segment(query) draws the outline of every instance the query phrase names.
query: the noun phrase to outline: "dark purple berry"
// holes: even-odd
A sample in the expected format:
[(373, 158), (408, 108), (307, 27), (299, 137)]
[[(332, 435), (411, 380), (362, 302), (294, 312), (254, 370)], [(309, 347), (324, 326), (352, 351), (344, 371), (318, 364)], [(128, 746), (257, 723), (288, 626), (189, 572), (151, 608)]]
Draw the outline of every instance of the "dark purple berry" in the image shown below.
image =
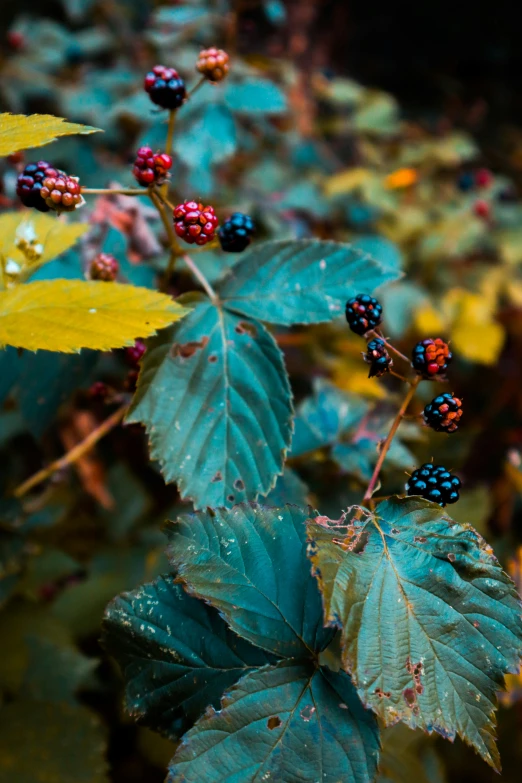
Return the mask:
[(461, 483), (458, 477), (450, 473), (445, 467), (434, 465), (430, 463), (426, 463), (413, 472), (406, 485), (407, 494), (410, 496), (418, 495), (443, 507), (448, 504), (456, 503), (459, 498), (459, 490)]
[(242, 252), (250, 244), (251, 238), (255, 231), (255, 225), (253, 219), (248, 215), (239, 212), (235, 212), (223, 223), (218, 232), (218, 237), (222, 249), (227, 252)]
[(375, 328), (382, 322), (382, 306), (376, 299), (366, 294), (360, 294), (347, 301), (345, 313), (347, 321), (352, 331), (359, 335), (363, 335), (370, 330)]

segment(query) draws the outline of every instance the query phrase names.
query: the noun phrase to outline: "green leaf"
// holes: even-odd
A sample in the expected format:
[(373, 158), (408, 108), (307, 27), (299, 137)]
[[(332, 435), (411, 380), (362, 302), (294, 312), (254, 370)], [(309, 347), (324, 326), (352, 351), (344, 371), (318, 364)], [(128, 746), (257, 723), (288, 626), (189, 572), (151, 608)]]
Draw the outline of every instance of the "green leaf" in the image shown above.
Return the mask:
[(309, 489), (296, 472), (287, 466), (285, 466), (283, 475), (279, 476), (275, 485), (264, 501), (264, 504), (274, 506), (282, 506), (288, 503), (300, 506), (306, 506), (308, 502)]
[(489, 546), (471, 526), (454, 523), (440, 507), (422, 500), (393, 498), (380, 504), (374, 515), (365, 513), (360, 520), (352, 511), (331, 527), (324, 517), (321, 525), (309, 523), (310, 554), (323, 597), (326, 623), (343, 628), (343, 665), (352, 675), (364, 704), (375, 711), (387, 726), (399, 721), (453, 739), (457, 734), (474, 747), (491, 766), (498, 770), (500, 763), (494, 735), (494, 714), (497, 690), (502, 686), (504, 672), (517, 672), (522, 651), (522, 624), (519, 599), (511, 579), (502, 571)]
[(187, 128), (182, 130), (176, 137), (175, 149), (181, 159), (191, 168), (198, 167), (202, 165), (213, 165), (221, 162), (234, 154), (237, 144), (235, 120), (230, 111), (224, 104), (217, 104), (209, 103), (203, 107), (196, 119), (191, 121)]
[(192, 593), (215, 606), (237, 634), (264, 649), (284, 657), (307, 657), (324, 648), (332, 636), (331, 631), (323, 629), (320, 597), (306, 558), (305, 525), (308, 513), (294, 506), (268, 508), (254, 504), (242, 504), (230, 510), (218, 509), (180, 517), (165, 527), (170, 541), (168, 556), (178, 576)]
[(102, 131), (100, 129), (68, 122), (62, 118), (49, 115), (15, 115), (3, 112), (0, 116), (0, 158), (21, 150), (44, 146), (54, 141), (59, 137), (75, 134), (90, 134)]
[(383, 268), (378, 261), (347, 244), (330, 241), (304, 240), (273, 241), (262, 243), (245, 252), (219, 287), (219, 295), (229, 309), (273, 323), (288, 325), (299, 323), (305, 324), (329, 321), (343, 313), (347, 299), (358, 293), (371, 293), (379, 286), (400, 276), (397, 271)]
[(236, 83), (229, 82), (225, 88), (225, 100), (229, 108), (234, 112), (250, 114), (280, 114), (286, 112), (287, 104), (285, 95), (277, 85), (267, 79), (253, 78)]
[(187, 595), (180, 585), (175, 584), (173, 576), (164, 576), (129, 593), (125, 593), (114, 600), (107, 608), (104, 623), (104, 646), (120, 662), (126, 682), (126, 709), (140, 722), (173, 738), (177, 736), (203, 714), (208, 705), (218, 708), (222, 694), (249, 670), (263, 666), (271, 661), (271, 656), (232, 633), (214, 609)]
[(291, 438), (292, 412), (289, 384), (281, 353), (272, 337), (260, 323), (244, 319), (205, 302), (199, 304), (179, 326), (164, 332), (151, 342), (144, 359), (137, 389), (128, 420), (143, 423), (149, 435), (151, 457), (160, 461), (165, 480), (177, 482), (182, 498), (192, 498), (196, 507), (229, 505), (268, 493), (282, 469), (283, 460)]
[(379, 262), (381, 266), (388, 270), (399, 273), (404, 264), (404, 260), (403, 255), (399, 247), (388, 239), (384, 237), (376, 235), (365, 235), (357, 237), (353, 242), (352, 247), (371, 256)]
[(314, 385), (313, 396), (306, 398), (299, 406), (296, 412), (295, 423), (295, 431), (292, 441), (291, 456), (296, 457), (326, 446), (335, 444), (346, 430), (350, 429), (362, 419), (369, 406), (359, 396), (346, 393), (324, 379), (314, 379)]
[(167, 296), (147, 289), (113, 283), (79, 281), (75, 280), (54, 280), (29, 283), (0, 292), (0, 345), (11, 345), (32, 350), (49, 350), (70, 353), (76, 352), (82, 348), (104, 350), (133, 344), (135, 338), (148, 336), (183, 316), (188, 311)]
[(105, 733), (97, 717), (84, 707), (20, 700), (4, 706), (0, 711), (0, 783), (87, 783), (109, 783), (107, 763), (105, 758), (106, 750)]
[(167, 783), (217, 783), (224, 780), (240, 783), (268, 780), (292, 783), (370, 783), (375, 777), (379, 751), (378, 729), (374, 717), (362, 707), (352, 684), (344, 673), (334, 673), (324, 667), (286, 662), (275, 667), (267, 667), (242, 678), (224, 698), (222, 708), (217, 712), (211, 709), (183, 739), (171, 763)]
[(51, 641), (41, 637), (29, 635), (26, 639), (29, 655), (28, 666), (20, 693), (20, 697), (46, 702), (75, 703), (75, 693), (92, 673), (98, 663), (97, 659), (87, 657), (71, 646), (58, 645)]

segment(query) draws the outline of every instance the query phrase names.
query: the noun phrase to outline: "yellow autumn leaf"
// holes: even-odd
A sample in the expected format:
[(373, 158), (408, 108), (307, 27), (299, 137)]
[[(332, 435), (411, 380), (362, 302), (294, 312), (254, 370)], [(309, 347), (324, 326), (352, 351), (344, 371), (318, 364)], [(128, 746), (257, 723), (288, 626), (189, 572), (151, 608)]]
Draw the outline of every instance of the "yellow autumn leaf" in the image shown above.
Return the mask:
[(331, 197), (342, 194), (348, 193), (360, 187), (370, 178), (374, 176), (370, 170), (358, 167), (348, 169), (340, 172), (327, 178), (324, 183), (324, 192), (327, 197)]
[(420, 334), (433, 334), (445, 331), (445, 322), (440, 313), (431, 305), (427, 304), (423, 304), (415, 311), (413, 319), (416, 331)]
[(30, 149), (46, 145), (54, 141), (61, 136), (81, 134), (89, 134), (102, 131), (97, 128), (69, 122), (62, 118), (51, 115), (15, 115), (3, 112), (0, 116), (0, 157), (9, 155), (20, 150)]
[(386, 392), (383, 386), (373, 378), (368, 378), (368, 367), (364, 364), (360, 358), (344, 356), (335, 360), (331, 364), (332, 375), (331, 380), (341, 390), (361, 395), (369, 399), (381, 399), (386, 396)]
[(89, 224), (81, 223), (62, 223), (56, 217), (34, 211), (28, 213), (16, 211), (0, 214), (0, 253), (4, 258), (4, 262), (9, 276), (19, 280), (25, 277), (24, 272), (32, 272), (43, 264), (52, 260), (73, 246), (76, 242), (89, 228)]
[(29, 283), (0, 292), (0, 345), (10, 345), (31, 350), (46, 350), (70, 353), (76, 352), (82, 348), (105, 350), (131, 345), (137, 337), (146, 337), (184, 316), (188, 312), (169, 296), (143, 288), (113, 283), (71, 280), (52, 280)]
[(503, 344), (505, 335), (504, 328), (493, 319), (492, 307), (494, 307), (495, 299), (482, 294), (476, 294), (457, 289), (450, 293), (459, 297), (457, 314), (453, 323), (451, 332), (452, 348), (463, 357), (471, 361), (483, 364), (493, 364), (497, 359)]
[(409, 187), (416, 183), (418, 179), (418, 175), (416, 170), (411, 168), (402, 168), (393, 172), (387, 176), (384, 181), (385, 185), (388, 189), (399, 189)]

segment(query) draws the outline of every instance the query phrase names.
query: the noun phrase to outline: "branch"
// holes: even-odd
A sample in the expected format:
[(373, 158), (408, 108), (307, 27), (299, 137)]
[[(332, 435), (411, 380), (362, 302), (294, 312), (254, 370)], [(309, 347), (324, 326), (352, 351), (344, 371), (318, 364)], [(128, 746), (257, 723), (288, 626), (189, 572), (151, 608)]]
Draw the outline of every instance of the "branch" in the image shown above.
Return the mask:
[(218, 303), (218, 297), (215, 291), (210, 284), (207, 279), (199, 269), (192, 259), (188, 254), (183, 254), (183, 260), (194, 276), (200, 283), (214, 304)]
[(378, 330), (372, 330), (368, 333), (379, 339), (383, 342), (387, 349), (393, 352), (404, 361), (411, 366), (411, 360), (402, 353), (384, 338), (384, 336)]
[(94, 447), (96, 443), (112, 430), (116, 426), (120, 423), (130, 406), (126, 403), (120, 407), (94, 430), (82, 441), (73, 448), (62, 457), (36, 473), (16, 488), (13, 495), (18, 498), (22, 497), (33, 488), (48, 478), (56, 472), (74, 463)]
[(87, 188), (81, 187), (81, 194), (114, 195), (143, 196), (149, 195), (148, 194), (147, 190), (143, 188), (116, 189), (104, 188)]

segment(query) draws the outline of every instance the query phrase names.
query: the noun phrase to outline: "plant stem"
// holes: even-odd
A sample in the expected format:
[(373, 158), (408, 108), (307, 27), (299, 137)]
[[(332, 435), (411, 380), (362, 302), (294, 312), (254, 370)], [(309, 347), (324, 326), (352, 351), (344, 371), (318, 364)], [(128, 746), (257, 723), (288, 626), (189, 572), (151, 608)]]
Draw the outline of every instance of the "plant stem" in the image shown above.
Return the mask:
[(412, 381), (404, 376), (390, 369), (389, 371), (391, 375), (392, 375), (404, 382), (410, 384), (412, 383)]
[(172, 147), (174, 131), (176, 116), (176, 110), (170, 110), (169, 115), (167, 133), (165, 151), (168, 155), (172, 155)]
[(177, 248), (177, 242), (173, 227), (167, 215), (159, 192), (153, 190), (149, 190), (148, 194), (159, 214), (169, 239), (169, 244), (172, 249)]
[(81, 187), (81, 194), (97, 194), (110, 195), (147, 196), (147, 190), (143, 188), (116, 189), (104, 188), (87, 188)]
[(23, 496), (33, 488), (48, 478), (56, 472), (74, 463), (93, 448), (97, 442), (112, 430), (116, 426), (120, 423), (128, 409), (128, 403), (125, 403), (103, 422), (84, 439), (62, 457), (52, 463), (46, 468), (40, 470), (16, 488), (13, 495), (18, 498)]
[(393, 352), (404, 361), (410, 365), (411, 365), (411, 361), (401, 352), (390, 343), (383, 337), (382, 333), (376, 330), (371, 330), (369, 333), (375, 337), (383, 341), (387, 349)]
[(366, 491), (363, 498), (363, 502), (371, 500), (384, 460), (394, 437), (405, 413), (414, 395), (421, 378), (417, 376), (411, 383), (410, 387), (397, 414), (386, 439), (383, 444), (380, 452), (378, 460)]
[(207, 77), (203, 76), (202, 76), (198, 82), (192, 87), (186, 95), (185, 101), (188, 101), (200, 88), (205, 82)]
[(201, 272), (193, 260), (188, 254), (183, 254), (183, 260), (194, 276), (199, 281), (211, 300), (215, 305), (218, 301), (218, 296), (206, 278)]

